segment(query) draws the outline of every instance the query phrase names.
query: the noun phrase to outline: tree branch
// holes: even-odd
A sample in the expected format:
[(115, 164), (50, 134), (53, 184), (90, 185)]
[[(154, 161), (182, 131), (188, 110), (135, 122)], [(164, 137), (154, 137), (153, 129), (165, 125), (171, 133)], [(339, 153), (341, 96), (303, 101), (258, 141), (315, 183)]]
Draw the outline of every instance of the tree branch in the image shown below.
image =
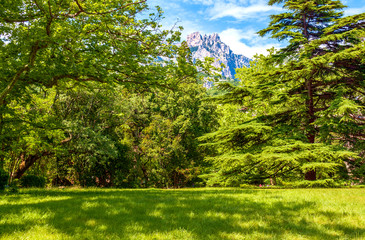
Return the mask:
[(0, 97), (0, 106), (5, 104), (5, 99), (6, 97), (10, 92), (11, 91), (18, 80), (23, 73), (24, 72), (28, 70), (29, 68), (28, 64), (27, 64), (17, 72), (10, 82), (8, 86), (1, 92)]
[(24, 72), (29, 71), (30, 67), (32, 67), (34, 64), (36, 57), (37, 53), (39, 49), (47, 47), (47, 45), (40, 47), (39, 46), (40, 41), (36, 41), (36, 42), (32, 47), (31, 51), (29, 55), (29, 63), (24, 66), (17, 72), (8, 85), (1, 93), (0, 96), (0, 106), (5, 104), (5, 99), (7, 96), (11, 91), (15, 85), (16, 83)]

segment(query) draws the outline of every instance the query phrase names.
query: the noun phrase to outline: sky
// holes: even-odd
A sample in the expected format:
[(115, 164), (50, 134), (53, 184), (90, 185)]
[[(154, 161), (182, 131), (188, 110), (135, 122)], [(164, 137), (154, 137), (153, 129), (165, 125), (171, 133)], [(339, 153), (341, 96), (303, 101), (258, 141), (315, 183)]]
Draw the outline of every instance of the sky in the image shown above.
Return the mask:
[[(235, 54), (242, 54), (251, 58), (256, 54), (265, 53), (267, 49), (274, 47), (279, 48), (286, 44), (266, 37), (257, 36), (256, 32), (267, 27), (269, 23), (270, 15), (279, 13), (284, 11), (281, 7), (276, 5), (272, 6), (267, 5), (267, 0), (146, 0), (150, 7), (160, 6), (164, 12), (164, 18), (161, 23), (166, 28), (170, 28), (176, 24), (184, 27), (182, 34), (182, 39), (185, 40), (187, 35), (194, 32), (198, 32), (209, 35), (209, 34), (218, 33), (222, 41), (228, 45)], [(351, 15), (365, 12), (365, 0), (344, 0), (341, 2), (349, 7), (344, 10), (346, 15)]]

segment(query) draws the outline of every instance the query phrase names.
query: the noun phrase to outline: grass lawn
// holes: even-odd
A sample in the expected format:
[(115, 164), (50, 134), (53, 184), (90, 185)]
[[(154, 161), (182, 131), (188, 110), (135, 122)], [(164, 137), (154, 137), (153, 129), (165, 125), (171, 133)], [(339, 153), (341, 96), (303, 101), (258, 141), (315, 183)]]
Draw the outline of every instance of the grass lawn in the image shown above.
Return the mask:
[(15, 195), (5, 195), (0, 193), (0, 239), (147, 239), (271, 239), (319, 239), (323, 240), (340, 239), (365, 239), (365, 189), (255, 189), (251, 190), (239, 189), (208, 189), (158, 190), (154, 189), (140, 190), (92, 189), (54, 189), (48, 190), (26, 189)]

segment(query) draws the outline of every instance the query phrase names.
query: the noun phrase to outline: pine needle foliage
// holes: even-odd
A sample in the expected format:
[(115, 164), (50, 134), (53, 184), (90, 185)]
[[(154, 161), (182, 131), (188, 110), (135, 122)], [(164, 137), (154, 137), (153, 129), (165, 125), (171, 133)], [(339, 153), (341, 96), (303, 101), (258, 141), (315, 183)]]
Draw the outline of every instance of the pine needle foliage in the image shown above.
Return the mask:
[[(244, 110), (252, 114), (252, 120), (244, 123), (243, 125), (209, 135), (202, 140), (211, 141), (210, 145), (222, 145), (221, 149), (216, 147), (215, 156), (210, 159), (219, 175), (228, 185), (234, 182), (251, 181), (268, 178), (279, 177), (296, 178), (310, 180), (341, 177), (346, 165), (349, 172), (356, 165), (361, 165), (361, 149), (364, 145), (364, 130), (365, 122), (364, 101), (365, 45), (363, 40), (365, 36), (365, 14), (343, 17), (342, 10), (345, 6), (339, 1), (323, 0), (277, 0), (271, 0), (269, 4), (282, 4), (286, 12), (271, 16), (270, 26), (258, 32), (262, 36), (268, 35), (273, 38), (288, 41), (288, 46), (278, 50), (271, 49), (269, 56), (257, 56), (251, 67), (238, 70), (236, 78), (241, 79), (241, 86), (234, 88), (230, 86), (222, 86), (232, 91), (219, 100), (223, 103), (241, 103)], [(227, 142), (230, 143), (231, 151), (227, 152)], [(233, 137), (239, 128), (239, 137)], [(261, 130), (266, 134), (260, 135)]]

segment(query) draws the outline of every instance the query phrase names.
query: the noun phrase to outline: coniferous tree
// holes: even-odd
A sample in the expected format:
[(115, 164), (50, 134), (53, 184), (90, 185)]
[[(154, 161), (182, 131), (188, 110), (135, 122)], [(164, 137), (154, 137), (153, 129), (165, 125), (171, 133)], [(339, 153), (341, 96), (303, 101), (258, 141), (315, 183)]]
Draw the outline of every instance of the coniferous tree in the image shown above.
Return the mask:
[[(222, 101), (242, 103), (253, 115), (252, 120), (231, 131), (221, 132), (206, 136), (203, 140), (215, 145), (225, 143), (233, 143), (237, 147), (233, 155), (225, 155), (223, 159), (215, 158), (215, 162), (224, 170), (224, 165), (234, 170), (223, 173), (228, 176), (234, 173), (256, 178), (266, 178), (280, 174), (285, 175), (296, 170), (303, 173), (306, 180), (314, 180), (331, 172), (325, 177), (332, 177), (335, 169), (344, 168), (344, 163), (350, 162), (357, 150), (353, 146), (362, 144), (363, 116), (364, 97), (362, 89), (364, 85), (364, 44), (361, 40), (364, 36), (364, 14), (347, 17), (342, 17), (341, 9), (345, 7), (340, 1), (320, 0), (307, 1), (301, 0), (270, 1), (269, 4), (282, 3), (287, 12), (272, 16), (269, 27), (258, 33), (262, 35), (270, 34), (274, 38), (288, 41), (288, 46), (272, 53), (267, 57), (262, 57), (248, 69), (239, 70), (237, 76), (243, 80), (241, 87), (233, 89)], [(345, 152), (336, 147), (344, 147), (347, 140), (346, 147), (354, 152)]]
[[(288, 12), (273, 16), (268, 28), (258, 32), (262, 35), (271, 34), (272, 38), (289, 40), (289, 44), (274, 55), (273, 64), (282, 64), (278, 73), (274, 72), (269, 76), (279, 81), (275, 84), (277, 92), (284, 86), (288, 89), (284, 92), (287, 96), (296, 98), (305, 99), (304, 105), (305, 107), (300, 115), (304, 117), (299, 124), (305, 125), (305, 133), (309, 143), (315, 143), (318, 137), (317, 143), (325, 139), (329, 142), (333, 141), (333, 132), (337, 132), (342, 128), (347, 128), (347, 132), (354, 132), (349, 129), (358, 128), (354, 131), (359, 133), (359, 126), (350, 126), (343, 118), (350, 115), (358, 114), (362, 104), (358, 94), (363, 86), (363, 72), (361, 73), (363, 66), (360, 60), (364, 49), (360, 38), (363, 36), (364, 14), (345, 18), (341, 18), (343, 14), (340, 10), (345, 7), (340, 1), (324, 0), (305, 1), (301, 0), (290, 1), (272, 0), (268, 4), (283, 3)], [(337, 118), (335, 129), (329, 129), (328, 119)], [(316, 179), (315, 169), (306, 173), (306, 179)]]

